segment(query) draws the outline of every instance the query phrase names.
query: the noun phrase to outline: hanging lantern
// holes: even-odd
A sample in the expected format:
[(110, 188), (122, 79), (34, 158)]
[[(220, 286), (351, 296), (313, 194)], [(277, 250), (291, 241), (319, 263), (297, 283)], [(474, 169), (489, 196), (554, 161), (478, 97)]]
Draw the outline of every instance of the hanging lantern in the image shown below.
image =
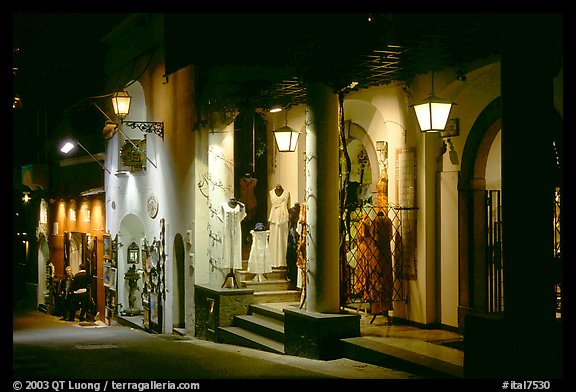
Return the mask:
[(294, 152), (297, 147), (298, 139), (300, 132), (293, 129), (287, 126), (284, 126), (273, 132), (275, 137), (276, 142), (279, 152)]
[(434, 95), (434, 75), (432, 72), (432, 91), (426, 100), (416, 104), (411, 105), (414, 109), (418, 122), (420, 128), (422, 132), (443, 132), (447, 123), (452, 107), (455, 103), (438, 97)]
[(122, 92), (117, 92), (113, 95), (112, 100), (114, 111), (117, 116), (122, 119), (126, 118), (129, 112), (130, 108), (130, 104), (131, 98), (126, 91), (120, 91)]

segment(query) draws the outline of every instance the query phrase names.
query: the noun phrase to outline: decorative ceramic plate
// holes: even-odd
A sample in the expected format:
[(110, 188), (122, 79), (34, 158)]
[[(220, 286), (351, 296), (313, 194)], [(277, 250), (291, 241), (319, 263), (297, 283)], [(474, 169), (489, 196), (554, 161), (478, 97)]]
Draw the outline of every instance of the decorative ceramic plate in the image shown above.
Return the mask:
[(158, 251), (155, 248), (150, 251), (150, 258), (152, 267), (156, 268), (158, 263), (159, 257)]
[(147, 204), (147, 208), (149, 216), (153, 219), (157, 216), (158, 210), (158, 200), (154, 194), (151, 194), (148, 199)]

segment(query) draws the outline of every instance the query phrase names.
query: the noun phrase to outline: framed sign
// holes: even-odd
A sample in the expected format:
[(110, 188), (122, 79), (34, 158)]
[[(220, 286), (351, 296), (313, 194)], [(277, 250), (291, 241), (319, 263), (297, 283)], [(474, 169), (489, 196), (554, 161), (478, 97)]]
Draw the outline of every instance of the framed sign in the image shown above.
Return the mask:
[(138, 245), (134, 242), (132, 242), (129, 246), (128, 248), (127, 261), (128, 264), (135, 264), (139, 263), (140, 250)]
[(459, 135), (459, 119), (457, 118), (455, 119), (450, 119), (446, 124), (445, 129), (441, 133), (442, 138), (454, 137)]
[(110, 264), (109, 262), (105, 262), (103, 266), (103, 282), (105, 287), (110, 287)]
[(112, 240), (110, 234), (104, 233), (103, 236), (103, 257), (106, 259), (110, 259), (112, 256)]
[(110, 281), (109, 288), (112, 290), (116, 291), (117, 277), (117, 269), (113, 267), (111, 267), (110, 270)]

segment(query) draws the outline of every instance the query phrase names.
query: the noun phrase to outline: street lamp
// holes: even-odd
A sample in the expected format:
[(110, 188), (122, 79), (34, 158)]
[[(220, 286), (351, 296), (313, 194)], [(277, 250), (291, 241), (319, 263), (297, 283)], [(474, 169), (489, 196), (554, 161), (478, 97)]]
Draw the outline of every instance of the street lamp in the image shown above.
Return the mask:
[(115, 114), (121, 119), (121, 123), (133, 129), (138, 129), (143, 132), (150, 133), (155, 133), (163, 139), (164, 137), (164, 126), (163, 122), (153, 122), (131, 121), (124, 121), (128, 114), (130, 109), (131, 97), (126, 91), (121, 91), (113, 94), (112, 98), (112, 102)]
[(66, 154), (70, 152), (77, 145), (81, 147), (86, 153), (104, 169), (110, 174), (112, 173), (97, 159), (79, 142), (76, 140), (72, 140), (74, 141), (68, 141), (61, 147), (60, 151)]

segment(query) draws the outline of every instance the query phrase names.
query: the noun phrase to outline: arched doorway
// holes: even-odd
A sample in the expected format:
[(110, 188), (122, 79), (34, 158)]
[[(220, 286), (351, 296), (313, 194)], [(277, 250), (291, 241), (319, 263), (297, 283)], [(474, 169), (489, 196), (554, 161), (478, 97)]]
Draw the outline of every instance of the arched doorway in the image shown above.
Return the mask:
[[(497, 97), (481, 113), (470, 130), (463, 152), (458, 184), (459, 222), (459, 288), (458, 327), (463, 331), (466, 315), (472, 312), (484, 313), (495, 309), (490, 305), (504, 294), (500, 291), (492, 293), (491, 289), (495, 284), (500, 290), (502, 263), (501, 254), (497, 248), (502, 245), (496, 241), (501, 223), (498, 218), (500, 209), (499, 197), (493, 197), (499, 193), (498, 184), (499, 175), (493, 173), (500, 168), (498, 160), (500, 156), (496, 149), (491, 149), (501, 129), (501, 98)], [(490, 180), (487, 188), (487, 176)]]
[(38, 252), (38, 279), (37, 302), (37, 306), (46, 306), (50, 301), (50, 285), (49, 276), (51, 276), (51, 271), (46, 270), (50, 262), (50, 254), (48, 242), (43, 234), (39, 239)]
[(128, 214), (122, 219), (117, 237), (117, 241), (118, 251), (116, 255), (117, 261), (116, 282), (117, 286), (116, 290), (118, 308), (119, 314), (125, 314), (127, 311), (129, 315), (139, 314), (142, 309), (142, 300), (140, 295), (143, 291), (142, 273), (145, 262), (141, 256), (142, 252), (142, 241), (145, 237), (145, 231), (143, 222), (136, 214)]

